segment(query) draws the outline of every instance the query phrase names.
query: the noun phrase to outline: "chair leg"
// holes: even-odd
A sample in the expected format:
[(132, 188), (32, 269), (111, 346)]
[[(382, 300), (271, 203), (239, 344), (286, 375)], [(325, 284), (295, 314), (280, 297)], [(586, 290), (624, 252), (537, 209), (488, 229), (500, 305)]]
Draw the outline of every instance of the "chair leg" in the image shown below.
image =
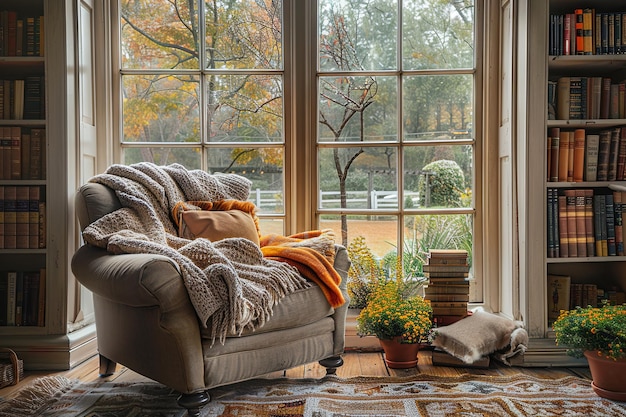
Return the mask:
[(325, 367), (327, 372), (327, 375), (332, 375), (336, 374), (336, 369), (344, 364), (344, 362), (341, 356), (334, 356), (319, 361), (319, 364)]
[(111, 375), (115, 373), (117, 363), (111, 360), (100, 354), (99, 355), (99, 376), (102, 377), (106, 377)]
[(178, 399), (178, 404), (182, 407), (188, 409), (188, 417), (199, 417), (201, 408), (210, 402), (210, 398), (209, 394), (205, 391), (205, 392), (186, 394), (182, 394)]

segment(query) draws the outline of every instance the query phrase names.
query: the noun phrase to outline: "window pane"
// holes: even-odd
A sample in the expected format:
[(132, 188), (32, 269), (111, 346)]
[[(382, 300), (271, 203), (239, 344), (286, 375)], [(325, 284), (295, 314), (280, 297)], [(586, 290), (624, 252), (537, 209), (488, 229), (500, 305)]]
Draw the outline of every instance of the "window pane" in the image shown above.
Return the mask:
[(397, 126), (398, 113), (397, 108), (397, 82), (394, 77), (384, 76), (371, 77), (367, 76), (351, 76), (347, 77), (320, 77), (319, 86), (320, 95), (319, 114), (319, 142), (356, 141), (398, 141)]
[(124, 141), (131, 142), (200, 142), (199, 121), (199, 78), (195, 76), (151, 75), (126, 75), (122, 77), (123, 99), (123, 125)]
[(198, 16), (197, 3), (192, 1), (151, 0), (149, 1), (121, 0), (121, 59), (123, 68), (149, 69), (198, 68), (198, 51), (197, 38)]
[[(346, 148), (320, 149), (319, 159), (320, 187), (320, 208), (373, 209), (388, 196), (397, 195), (397, 149), (384, 147), (364, 148), (353, 147), (355, 148)], [(345, 189), (346, 193), (343, 197), (341, 189)], [(379, 208), (393, 208), (393, 205)], [(347, 174), (343, 179), (343, 172)], [(341, 179), (338, 172), (342, 173)]]
[(470, 0), (404, 0), (403, 5), (403, 70), (429, 69), (474, 68), (474, 2)]
[(283, 148), (211, 148), (207, 150), (208, 166), (207, 171), (211, 173), (217, 172), (226, 173), (236, 173), (249, 179), (253, 182), (250, 198), (258, 208), (259, 213), (278, 214), (284, 213), (284, 201)]
[(442, 75), (440, 76), (408, 76), (404, 78), (403, 93), (403, 100), (405, 140), (456, 139), (472, 137), (473, 97), (473, 75)]
[(285, 234), (284, 225), (284, 220), (277, 218), (268, 218), (260, 217), (258, 222), (262, 237), (264, 235), (272, 234), (283, 235)]
[(206, 92), (208, 127), (208, 141), (213, 142), (283, 142), (283, 93), (281, 76), (259, 75), (211, 75), (206, 78)]
[(319, 66), (321, 71), (333, 71), (337, 70), (348, 71), (397, 69), (397, 30), (398, 26), (397, 7), (397, 0), (381, 0), (374, 2), (364, 2), (360, 0), (319, 0), (319, 10), (318, 30), (319, 36)]
[(347, 227), (347, 231), (346, 240), (342, 242), (342, 216), (338, 215), (322, 215), (320, 218), (320, 229), (331, 228), (335, 233), (337, 242), (346, 245), (359, 237), (363, 237), (367, 246), (378, 260), (382, 259), (386, 255), (396, 251), (397, 245), (397, 235), (398, 221), (396, 216), (377, 216), (373, 218), (369, 216), (351, 215), (344, 216)]
[(472, 206), (472, 147), (468, 145), (450, 145), (446, 146), (416, 146), (404, 148), (404, 187), (410, 192), (413, 199), (404, 199), (406, 208), (418, 207), (425, 208), (455, 208)]
[(266, 1), (240, 0), (236, 1), (205, 1), (206, 15), (206, 68), (213, 69), (281, 69), (283, 60), (282, 55), (282, 1), (278, 0)]
[(189, 169), (200, 169), (201, 152), (199, 147), (191, 148), (151, 147), (142, 147), (140, 148), (125, 148), (123, 152), (123, 159), (122, 163), (128, 165), (140, 162), (151, 162), (158, 165), (167, 165), (175, 163), (179, 163)]

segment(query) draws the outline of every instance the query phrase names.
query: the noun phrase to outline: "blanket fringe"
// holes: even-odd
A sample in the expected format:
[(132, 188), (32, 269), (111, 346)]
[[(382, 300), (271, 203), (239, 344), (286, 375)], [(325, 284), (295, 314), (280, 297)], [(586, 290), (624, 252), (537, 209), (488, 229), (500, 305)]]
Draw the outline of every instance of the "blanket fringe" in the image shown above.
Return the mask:
[(18, 391), (16, 395), (0, 403), (0, 417), (30, 416), (48, 404), (53, 397), (63, 394), (75, 386), (77, 381), (59, 376), (46, 376), (35, 380), (32, 384)]

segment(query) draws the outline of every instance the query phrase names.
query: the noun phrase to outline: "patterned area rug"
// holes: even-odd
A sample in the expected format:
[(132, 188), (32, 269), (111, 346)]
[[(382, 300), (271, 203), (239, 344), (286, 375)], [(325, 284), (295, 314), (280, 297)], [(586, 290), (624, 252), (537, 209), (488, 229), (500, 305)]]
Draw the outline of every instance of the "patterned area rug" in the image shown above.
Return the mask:
[[(291, 416), (323, 417), (408, 416), (578, 416), (590, 417), (626, 416), (626, 403), (607, 400), (594, 395), (589, 381), (574, 377), (552, 380), (539, 379), (522, 375), (510, 377), (467, 376), (453, 377), (416, 376), (409, 379), (364, 377), (345, 379), (330, 376), (319, 380), (260, 379), (211, 390), (212, 402), (202, 410), (202, 417), (233, 416)], [(45, 377), (37, 380), (10, 399), (0, 401), (0, 417), (41, 416), (186, 416), (176, 403), (177, 394), (157, 383), (85, 383), (58, 377)]]

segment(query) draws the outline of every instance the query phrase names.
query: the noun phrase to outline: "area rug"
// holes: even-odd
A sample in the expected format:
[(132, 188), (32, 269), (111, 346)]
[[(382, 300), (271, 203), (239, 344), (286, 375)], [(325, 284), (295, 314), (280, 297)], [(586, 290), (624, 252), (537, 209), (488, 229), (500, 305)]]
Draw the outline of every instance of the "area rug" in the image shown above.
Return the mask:
[[(575, 377), (556, 379), (540, 379), (519, 374), (511, 377), (496, 377), (468, 375), (459, 377), (414, 376), (408, 379), (373, 377), (341, 378), (330, 376), (320, 379), (259, 379), (210, 390), (212, 402), (201, 410), (202, 417), (235, 416), (345, 417), (438, 416), (549, 416), (588, 417), (626, 416), (626, 403), (607, 400), (594, 395), (588, 380)], [(156, 416), (185, 416), (186, 412), (177, 406), (177, 393), (157, 383), (84, 383), (59, 377), (46, 377), (37, 380), (9, 399), (0, 400), (0, 416), (90, 416), (123, 417)]]

